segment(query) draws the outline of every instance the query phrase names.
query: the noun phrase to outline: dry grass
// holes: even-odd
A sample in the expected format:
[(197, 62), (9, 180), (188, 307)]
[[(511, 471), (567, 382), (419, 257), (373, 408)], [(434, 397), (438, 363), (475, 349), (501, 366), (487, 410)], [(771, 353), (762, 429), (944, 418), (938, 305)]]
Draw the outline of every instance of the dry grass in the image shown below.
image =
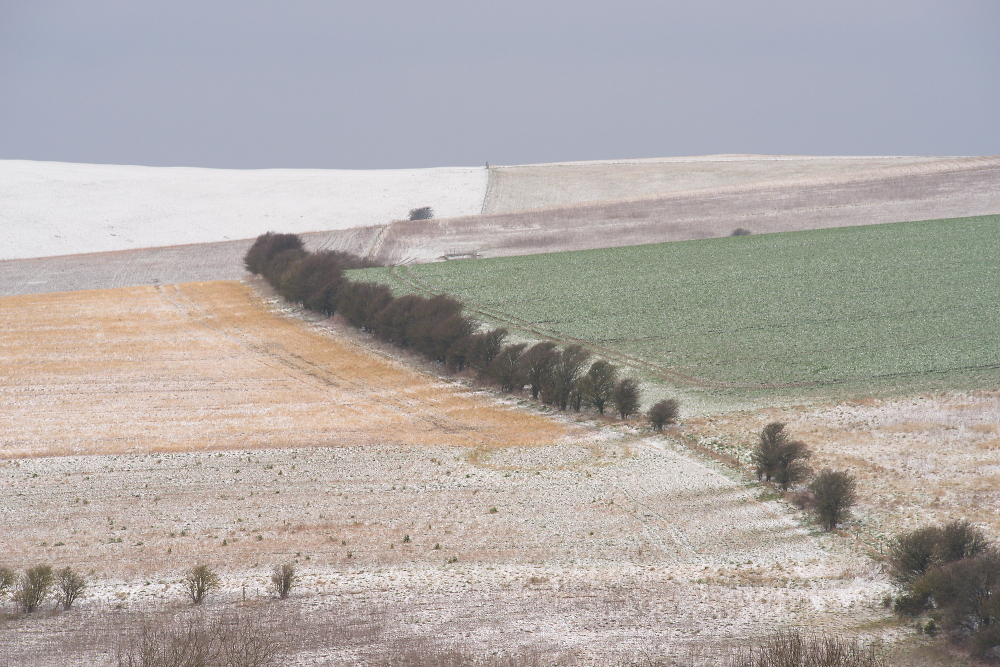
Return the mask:
[(537, 415), (499, 407), (494, 400), (442, 381), (280, 313), (254, 296), (249, 287), (231, 281), (2, 298), (0, 302), (0, 334), (5, 342), (0, 354), (0, 398), (5, 406), (0, 457), (45, 456), (384, 444), (489, 447), (551, 443), (565, 437), (569, 429)]
[(995, 454), (1000, 445), (1000, 393), (985, 391), (976, 393), (913, 397), (886, 401), (871, 398), (822, 407), (794, 407), (688, 420), (689, 436), (730, 451), (748, 452), (763, 425), (770, 421), (787, 422), (792, 434), (803, 439), (816, 454), (810, 463), (815, 467), (849, 468), (858, 478), (861, 501), (856, 528), (875, 548), (885, 537), (926, 524), (963, 518), (981, 525), (994, 540), (1000, 538), (1000, 463)]

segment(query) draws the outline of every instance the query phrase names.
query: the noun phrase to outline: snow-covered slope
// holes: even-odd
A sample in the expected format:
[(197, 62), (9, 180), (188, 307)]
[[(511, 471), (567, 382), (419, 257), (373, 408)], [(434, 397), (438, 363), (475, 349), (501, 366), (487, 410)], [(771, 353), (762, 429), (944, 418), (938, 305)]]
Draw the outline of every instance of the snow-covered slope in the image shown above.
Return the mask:
[(289, 232), (324, 231), (383, 224), (406, 217), (411, 208), (431, 206), (437, 217), (467, 216), (481, 213), (488, 177), (486, 168), (447, 168), (396, 170), (315, 170), (293, 169), (235, 170), (76, 164), (11, 160), (0, 160), (0, 229), (4, 230), (0, 260), (213, 242), (251, 238), (270, 230)]

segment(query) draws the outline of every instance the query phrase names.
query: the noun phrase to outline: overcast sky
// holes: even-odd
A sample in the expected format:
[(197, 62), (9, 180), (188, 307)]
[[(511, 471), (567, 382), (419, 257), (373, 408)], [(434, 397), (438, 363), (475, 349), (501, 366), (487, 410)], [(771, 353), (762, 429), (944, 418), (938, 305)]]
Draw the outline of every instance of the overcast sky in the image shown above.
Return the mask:
[(382, 168), (500, 164), (733, 153), (982, 155), (1000, 154), (1000, 0), (786, 2), (782, 1), (594, 2), (494, 1), (334, 2), (86, 1), (0, 0), (0, 158), (104, 163), (249, 168), (279, 167)]

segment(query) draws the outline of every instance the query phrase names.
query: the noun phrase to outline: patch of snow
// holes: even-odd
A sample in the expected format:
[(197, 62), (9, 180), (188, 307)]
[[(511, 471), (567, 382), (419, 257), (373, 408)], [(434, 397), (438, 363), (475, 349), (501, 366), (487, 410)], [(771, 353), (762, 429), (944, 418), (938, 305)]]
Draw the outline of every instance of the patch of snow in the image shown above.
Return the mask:
[(437, 218), (480, 214), (489, 177), (484, 167), (375, 170), (264, 169), (242, 170), (78, 164), (0, 159), (0, 224), (6, 232), (0, 260), (51, 256), (246, 239), (268, 231), (294, 232), (327, 231), (386, 224), (406, 217), (412, 208), (431, 206)]

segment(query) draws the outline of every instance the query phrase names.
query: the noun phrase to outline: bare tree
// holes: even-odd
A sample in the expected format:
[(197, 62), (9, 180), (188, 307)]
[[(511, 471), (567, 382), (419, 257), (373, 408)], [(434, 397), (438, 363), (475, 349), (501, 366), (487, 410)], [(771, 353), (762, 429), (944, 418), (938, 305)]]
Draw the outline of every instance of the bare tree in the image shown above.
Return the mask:
[(280, 599), (286, 599), (297, 578), (295, 568), (292, 563), (284, 563), (286, 564), (276, 565), (272, 573), (271, 580), (274, 590)]
[(218, 587), (220, 582), (218, 576), (210, 566), (206, 565), (197, 565), (189, 570), (186, 575), (185, 581), (190, 598), (195, 605), (200, 604), (208, 592)]
[(822, 526), (828, 531), (833, 530), (846, 517), (850, 510), (856, 503), (857, 499), (855, 478), (847, 472), (827, 469), (819, 474), (808, 487), (813, 496), (813, 508)]
[(527, 345), (523, 343), (505, 345), (493, 361), (488, 370), (488, 375), (500, 385), (501, 391), (508, 393), (516, 390), (519, 391), (525, 385), (521, 371), (520, 360)]
[(64, 610), (70, 610), (73, 604), (84, 592), (87, 586), (87, 582), (84, 576), (67, 566), (58, 572), (56, 576), (56, 584), (58, 600)]
[(12, 598), (22, 609), (26, 614), (35, 611), (48, 595), (53, 581), (53, 571), (50, 565), (41, 564), (28, 569), (24, 572), (17, 583), (13, 593)]
[(766, 425), (760, 435), (760, 439), (751, 455), (751, 459), (754, 465), (756, 474), (759, 480), (763, 478), (770, 481), (778, 469), (780, 446), (787, 441), (787, 434), (784, 430), (785, 423), (772, 422)]
[(586, 399), (589, 404), (598, 410), (599, 414), (603, 415), (607, 404), (610, 400), (618, 380), (618, 367), (604, 360), (597, 360), (590, 367), (586, 376), (586, 386), (587, 392)]
[(633, 378), (624, 378), (617, 383), (611, 397), (611, 401), (615, 409), (622, 419), (626, 419), (637, 412), (641, 405), (641, 398), (640, 389), (637, 381)]
[(647, 414), (650, 423), (656, 431), (661, 431), (665, 424), (676, 422), (679, 416), (679, 402), (675, 399), (666, 399), (658, 402), (651, 407)]
[(552, 402), (561, 410), (565, 410), (569, 403), (570, 397), (585, 365), (590, 356), (589, 352), (584, 349), (582, 345), (574, 344), (566, 347), (560, 351), (555, 359), (549, 379)]
[(782, 489), (786, 490), (790, 487), (806, 480), (811, 472), (810, 468), (804, 463), (812, 454), (802, 441), (786, 441), (780, 445), (777, 451), (777, 468), (774, 475), (775, 482), (780, 485)]
[(542, 341), (530, 347), (522, 356), (520, 360), (523, 380), (530, 386), (532, 397), (537, 399), (543, 385), (547, 384), (557, 355), (555, 342), (547, 341)]

